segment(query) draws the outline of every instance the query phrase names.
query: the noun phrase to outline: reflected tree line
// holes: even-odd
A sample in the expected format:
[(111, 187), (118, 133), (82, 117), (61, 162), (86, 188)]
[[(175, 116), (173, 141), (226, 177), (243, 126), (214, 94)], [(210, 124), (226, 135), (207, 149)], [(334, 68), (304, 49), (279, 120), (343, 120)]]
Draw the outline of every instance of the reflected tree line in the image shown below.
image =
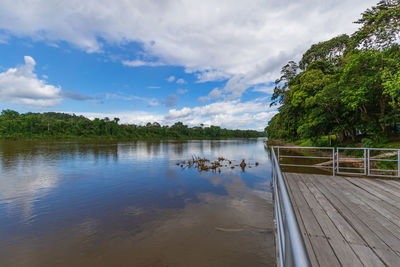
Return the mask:
[[(118, 161), (119, 157), (124, 155), (135, 154), (141, 158), (145, 158), (158, 156), (164, 153), (171, 153), (178, 157), (183, 155), (190, 150), (193, 153), (201, 155), (209, 153), (211, 150), (218, 151), (222, 149), (226, 146), (237, 146), (240, 150), (240, 143), (236, 143), (234, 139), (228, 142), (220, 141), (210, 141), (150, 140), (143, 141), (139, 140), (135, 140), (127, 142), (115, 141), (93, 140), (62, 142), (55, 140), (0, 140), (0, 158), (1, 166), (4, 170), (17, 168), (18, 163), (41, 161), (48, 162), (52, 161), (67, 160), (78, 158), (91, 158), (96, 161)], [(240, 140), (241, 144), (246, 140)]]

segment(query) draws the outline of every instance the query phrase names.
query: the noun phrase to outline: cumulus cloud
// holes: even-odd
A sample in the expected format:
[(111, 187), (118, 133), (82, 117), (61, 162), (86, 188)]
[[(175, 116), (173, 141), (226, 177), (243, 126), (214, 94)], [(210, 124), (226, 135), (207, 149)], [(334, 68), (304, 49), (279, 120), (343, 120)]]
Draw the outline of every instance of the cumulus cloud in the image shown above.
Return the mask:
[(176, 83), (182, 85), (180, 84), (185, 84), (185, 80), (181, 78), (177, 80)]
[(46, 81), (38, 78), (34, 71), (36, 63), (34, 59), (29, 56), (24, 56), (25, 64), (9, 69), (4, 72), (0, 73), (0, 101), (14, 103), (12, 104), (27, 105), (33, 107), (39, 107), (37, 108), (52, 106), (59, 104), (62, 100), (62, 94), (61, 87), (48, 84)]
[(259, 92), (267, 94), (272, 94), (274, 91), (275, 86), (273, 85), (269, 85), (271, 86), (258, 86), (254, 87), (252, 91), (255, 92)]
[(169, 82), (173, 82), (175, 80), (175, 76), (169, 76), (167, 80)]
[(139, 60), (134, 60), (130, 61), (128, 60), (124, 60), (122, 61), (123, 65), (124, 65), (132, 67), (138, 67), (145, 66), (154, 67), (166, 65), (164, 63), (160, 62), (150, 62)]
[(199, 102), (205, 102), (205, 101), (217, 99), (222, 97), (222, 92), (219, 88), (215, 88), (206, 96), (201, 97), (197, 100), (199, 100)]
[(108, 117), (111, 118), (117, 117), (121, 119), (121, 123), (130, 123), (143, 125), (149, 122), (157, 122), (163, 125), (171, 125), (179, 121), (190, 126), (199, 126), (201, 123), (207, 126), (214, 125), (230, 129), (253, 129), (262, 131), (268, 122), (277, 112), (276, 108), (271, 108), (266, 98), (258, 98), (252, 101), (242, 102), (238, 100), (222, 101), (202, 106), (192, 107), (185, 107), (181, 109), (170, 109), (166, 114), (161, 113), (140, 111), (136, 112), (128, 111), (112, 113), (100, 113), (72, 112), (76, 114), (85, 116), (91, 119)]
[(206, 125), (218, 125), (222, 127), (234, 129), (236, 128), (243, 129), (252, 129), (263, 130), (268, 121), (277, 113), (276, 109), (269, 106), (269, 104), (265, 98), (259, 98), (254, 100), (245, 102), (240, 102), (239, 100), (223, 101), (193, 108), (185, 107), (181, 109), (171, 109), (165, 117), (164, 121), (170, 124), (179, 121), (181, 121), (192, 126), (201, 124), (202, 123)]
[[(220, 70), (203, 70), (205, 71), (198, 72), (196, 73), (197, 83), (203, 83), (213, 81), (223, 81), (228, 79), (231, 78), (232, 75), (230, 75)], [(190, 74), (190, 71), (186, 71), (189, 72)]]
[(222, 90), (227, 99), (239, 97), (250, 86), (273, 81), (279, 73), (279, 69), (289, 60), (296, 59), (312, 44), (335, 36), (342, 33), (351, 33), (357, 26), (352, 24), (366, 8), (376, 4), (377, 0), (328, 0), (324, 1), (314, 0), (297, 1), (293, 0), (251, 0), (247, 1), (235, 0), (206, 0), (194, 2), (190, 0), (175, 1), (171, 0), (162, 1), (156, 0), (143, 1), (139, 0), (126, 1), (120, 0), (109, 1), (105, 0), (86, 0), (55, 1), (39, 0), (28, 2), (21, 0), (3, 0), (0, 4), (0, 29), (17, 36), (27, 36), (37, 40), (44, 40), (50, 43), (65, 41), (89, 52), (98, 52), (104, 50), (104, 44), (123, 45), (132, 42), (139, 43), (143, 48), (144, 58), (155, 58), (157, 62), (147, 62), (139, 60), (122, 62), (131, 66), (156, 66), (160, 64), (183, 66), (187, 72), (196, 74), (200, 82), (230, 79)]

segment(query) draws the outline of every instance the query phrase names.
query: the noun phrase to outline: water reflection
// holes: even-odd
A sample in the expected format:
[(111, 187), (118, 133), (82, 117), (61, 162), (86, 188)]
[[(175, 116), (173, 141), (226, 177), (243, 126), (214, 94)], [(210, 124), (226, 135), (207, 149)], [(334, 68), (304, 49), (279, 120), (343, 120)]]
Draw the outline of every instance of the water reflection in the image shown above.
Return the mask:
[[(268, 158), (261, 140), (248, 140), (127, 142), (93, 143), (81, 142), (26, 142), (0, 141), (1, 172), (0, 181), (0, 259), (0, 265), (102, 265), (169, 266), (249, 266), (272, 265), (273, 250), (271, 197), (267, 173), (270, 169)], [(226, 170), (223, 174), (207, 173), (198, 173), (194, 170), (182, 170), (175, 165), (176, 161), (188, 159), (192, 155), (214, 158), (222, 156), (239, 162), (243, 159), (260, 162), (260, 166), (241, 172), (240, 168)]]

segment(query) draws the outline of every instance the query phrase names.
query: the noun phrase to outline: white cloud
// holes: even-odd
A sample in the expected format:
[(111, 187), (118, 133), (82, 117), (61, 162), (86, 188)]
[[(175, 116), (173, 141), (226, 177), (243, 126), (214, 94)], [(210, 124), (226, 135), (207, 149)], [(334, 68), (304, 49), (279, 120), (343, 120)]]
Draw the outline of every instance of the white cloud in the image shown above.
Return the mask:
[(201, 102), (205, 102), (205, 101), (217, 99), (222, 97), (222, 91), (220, 89), (216, 88), (215, 88), (206, 96), (200, 97), (198, 100)]
[[(352, 24), (366, 8), (376, 4), (377, 0), (328, 0), (324, 1), (314, 0), (297, 1), (293, 0), (251, 0), (247, 1), (235, 0), (223, 0), (219, 1), (209, 0), (198, 1), (184, 0), (180, 1), (168, 0), (163, 1), (155, 0), (142, 1), (138, 0), (127, 1), (123, 0), (86, 0), (55, 1), (39, 0), (28, 2), (21, 0), (3, 0), (0, 4), (0, 29), (17, 36), (28, 36), (36, 40), (44, 40), (50, 43), (65, 41), (89, 52), (103, 51), (105, 43), (113, 45), (123, 45), (133, 41), (142, 44), (144, 58), (155, 58), (167, 65), (184, 66), (187, 72), (196, 73), (200, 82), (230, 79), (222, 92), (227, 99), (238, 97), (250, 86), (273, 81), (278, 75), (281, 67), (289, 60), (296, 59), (312, 44), (335, 36), (342, 33), (350, 33), (356, 29), (357, 25)], [(138, 66), (160, 64), (151, 62), (136, 61), (124, 61), (128, 65)]]
[(183, 89), (179, 88), (177, 91), (177, 93), (182, 95), (187, 93), (189, 91), (187, 89)]
[(169, 82), (173, 82), (175, 80), (175, 76), (171, 76), (169, 77), (168, 77), (167, 81)]
[(193, 108), (185, 107), (179, 110), (175, 109), (171, 109), (163, 120), (169, 124), (179, 121), (181, 121), (192, 126), (203, 123), (206, 125), (216, 125), (227, 128), (233, 129), (237, 128), (242, 129), (252, 129), (263, 130), (270, 118), (277, 113), (276, 109), (269, 106), (269, 104), (265, 98), (259, 98), (254, 100), (245, 102), (240, 102), (239, 100), (223, 101)]
[(160, 62), (150, 62), (139, 60), (133, 60), (131, 61), (127, 60), (123, 60), (122, 63), (127, 66), (134, 67), (138, 67), (145, 66), (154, 67), (166, 65), (164, 63)]
[[(223, 81), (232, 77), (233, 76), (229, 74), (219, 70), (203, 70), (205, 71), (198, 72), (196, 73), (197, 81), (195, 82), (200, 83), (202, 83), (212, 81)], [(188, 71), (189, 73), (191, 72), (189, 71)]]
[(34, 71), (36, 63), (34, 59), (29, 56), (24, 56), (25, 64), (7, 70), (7, 71), (0, 73), (0, 101), (21, 105), (25, 105), (39, 108), (57, 105), (62, 101), (62, 94), (61, 87), (48, 84), (46, 81), (38, 78)]
[(272, 94), (274, 91), (275, 86), (273, 85), (269, 86), (257, 86), (251, 91), (255, 92), (259, 92), (267, 94)]
[(181, 78), (177, 80), (176, 83), (182, 85), (180, 84), (185, 84), (185, 80)]
[(141, 111), (136, 112), (128, 111), (124, 112), (106, 113), (72, 112), (76, 114), (85, 116), (91, 119), (107, 117), (111, 119), (115, 117), (119, 117), (122, 123), (127, 123), (143, 125), (149, 122), (157, 122), (163, 125), (171, 125), (179, 121), (190, 126), (199, 126), (201, 123), (207, 126), (214, 125), (230, 129), (253, 129), (262, 131), (265, 127), (267, 123), (277, 112), (276, 108), (270, 106), (266, 98), (259, 98), (254, 100), (245, 102), (240, 102), (239, 100), (223, 101), (218, 102), (202, 106), (192, 107), (194, 108), (185, 107), (181, 109), (170, 109), (167, 114)]

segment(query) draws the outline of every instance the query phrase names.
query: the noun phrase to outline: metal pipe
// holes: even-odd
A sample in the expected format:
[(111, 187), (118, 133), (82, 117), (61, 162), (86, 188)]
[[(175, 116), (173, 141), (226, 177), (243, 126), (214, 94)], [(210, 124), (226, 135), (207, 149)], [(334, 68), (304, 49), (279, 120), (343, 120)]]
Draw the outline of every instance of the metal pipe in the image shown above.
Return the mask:
[(367, 173), (366, 158), (366, 149), (364, 149), (364, 175), (368, 174)]
[(300, 158), (315, 159), (331, 159), (331, 157), (326, 157), (310, 156), (298, 156), (284, 155), (280, 155), (280, 158)]
[(280, 164), (280, 166), (296, 167), (304, 167), (319, 168), (325, 168), (330, 169), (333, 167), (331, 166), (322, 166), (308, 165), (292, 164)]
[[(310, 262), (306, 250), (299, 226), (296, 218), (290, 198), (287, 191), (285, 182), (280, 169), (278, 160), (275, 154), (274, 149), (271, 150), (272, 157), (272, 161), (274, 165), (276, 174), (277, 190), (279, 187), (279, 192), (280, 200), (282, 204), (284, 216), (280, 215), (278, 218), (284, 217), (285, 223), (285, 227), (287, 230), (288, 236), (286, 237), (290, 244), (285, 244), (285, 257), (284, 264), (288, 263), (293, 262), (295, 267), (302, 266), (310, 266)], [(293, 259), (285, 259), (290, 256)], [(284, 255), (279, 255), (282, 257)]]
[(370, 150), (368, 147), (367, 151), (367, 155), (368, 165), (367, 163), (368, 167), (367, 165), (368, 169), (368, 176), (370, 176)]
[(280, 147), (278, 147), (277, 152), (277, 153), (278, 159), (277, 157), (278, 161), (278, 165), (280, 162)]
[(332, 164), (333, 176), (335, 176), (335, 150), (336, 149), (332, 148)]
[(398, 177), (400, 177), (400, 150), (396, 151), (398, 152), (397, 155), (398, 153), (397, 157), (399, 158), (397, 158), (398, 162), (398, 170), (397, 168)]

